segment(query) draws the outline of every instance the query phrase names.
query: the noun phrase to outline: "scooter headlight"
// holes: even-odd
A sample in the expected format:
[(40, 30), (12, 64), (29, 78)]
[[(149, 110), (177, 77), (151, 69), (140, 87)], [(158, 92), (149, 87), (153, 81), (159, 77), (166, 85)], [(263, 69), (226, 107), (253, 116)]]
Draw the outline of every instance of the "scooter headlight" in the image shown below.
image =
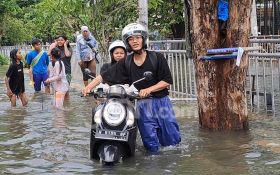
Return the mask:
[(128, 110), (128, 118), (126, 124), (131, 127), (132, 126), (134, 125), (134, 115), (132, 111), (130, 110)]
[(109, 101), (104, 108), (103, 115), (105, 122), (111, 126), (116, 126), (120, 124), (125, 118), (126, 113), (125, 112), (125, 108), (121, 103), (114, 101)]
[(102, 117), (101, 113), (102, 115), (101, 111), (103, 110), (99, 109), (98, 109), (95, 114), (94, 117), (94, 122), (98, 124), (101, 124), (101, 118)]

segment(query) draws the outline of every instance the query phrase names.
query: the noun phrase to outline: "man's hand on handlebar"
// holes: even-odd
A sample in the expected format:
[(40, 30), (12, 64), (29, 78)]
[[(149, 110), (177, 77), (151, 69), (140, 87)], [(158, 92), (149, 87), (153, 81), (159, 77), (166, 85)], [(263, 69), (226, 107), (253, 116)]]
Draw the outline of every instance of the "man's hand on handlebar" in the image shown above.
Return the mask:
[(139, 93), (140, 98), (145, 98), (149, 96), (150, 96), (151, 92), (152, 92), (150, 88), (145, 88), (147, 89), (141, 89)]

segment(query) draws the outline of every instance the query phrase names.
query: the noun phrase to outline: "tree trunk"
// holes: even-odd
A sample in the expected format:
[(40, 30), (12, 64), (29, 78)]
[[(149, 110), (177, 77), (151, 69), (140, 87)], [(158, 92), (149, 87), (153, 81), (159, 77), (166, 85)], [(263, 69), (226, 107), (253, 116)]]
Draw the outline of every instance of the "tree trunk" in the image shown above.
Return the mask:
[(248, 129), (248, 116), (245, 85), (246, 83), (246, 73), (248, 66), (248, 57), (247, 53), (244, 54), (239, 67), (235, 65), (236, 59), (202, 61), (200, 57), (206, 54), (207, 49), (215, 48), (238, 47), (247, 47), (249, 43), (250, 25), (251, 0), (244, 0), (240, 1), (236, 0), (229, 0), (229, 18), (227, 22), (227, 26), (224, 31), (220, 32), (217, 16), (217, 0), (192, 0), (192, 17), (192, 29), (193, 55), (196, 71), (196, 80), (198, 96), (199, 120), (201, 127), (216, 130), (231, 130)]

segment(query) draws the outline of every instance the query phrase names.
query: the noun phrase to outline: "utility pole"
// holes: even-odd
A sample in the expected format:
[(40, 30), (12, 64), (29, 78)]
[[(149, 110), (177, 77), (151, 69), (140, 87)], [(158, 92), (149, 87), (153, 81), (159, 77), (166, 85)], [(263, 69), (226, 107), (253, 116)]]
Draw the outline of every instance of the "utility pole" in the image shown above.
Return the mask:
[(257, 21), (256, 6), (256, 2), (257, 1), (253, 0), (252, 3), (251, 19), (251, 35), (254, 36), (258, 36), (258, 30)]
[(191, 50), (192, 46), (191, 43), (190, 28), (192, 24), (191, 21), (191, 1), (189, 0), (185, 0), (184, 6), (184, 10), (185, 24), (185, 34), (186, 44), (187, 58), (191, 58), (192, 56)]
[(145, 26), (147, 31), (148, 31), (148, 0), (138, 0), (138, 5), (139, 15), (138, 22), (144, 26)]

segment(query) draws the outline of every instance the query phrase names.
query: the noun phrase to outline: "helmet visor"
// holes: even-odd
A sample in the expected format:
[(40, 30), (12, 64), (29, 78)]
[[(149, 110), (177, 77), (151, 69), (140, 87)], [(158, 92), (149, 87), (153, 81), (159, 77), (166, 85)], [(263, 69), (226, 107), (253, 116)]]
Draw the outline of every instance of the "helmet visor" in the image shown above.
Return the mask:
[(141, 30), (135, 30), (130, 32), (129, 32), (124, 35), (123, 38), (125, 41), (130, 37), (133, 36), (142, 36), (143, 38), (147, 37), (145, 36), (145, 32)]

